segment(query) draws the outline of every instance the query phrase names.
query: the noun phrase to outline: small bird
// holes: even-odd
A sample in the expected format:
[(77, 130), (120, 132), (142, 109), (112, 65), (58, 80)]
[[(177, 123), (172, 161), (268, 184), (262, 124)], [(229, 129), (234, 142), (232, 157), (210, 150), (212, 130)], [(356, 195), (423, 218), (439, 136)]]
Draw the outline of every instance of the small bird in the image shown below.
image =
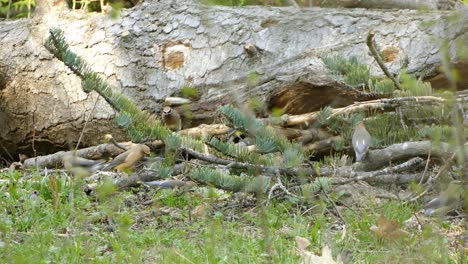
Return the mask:
[(194, 182), (190, 181), (186, 182), (178, 180), (159, 180), (161, 181), (142, 182), (143, 185), (154, 188), (169, 189), (179, 188), (180, 189), (190, 189), (197, 185)]
[(106, 166), (106, 162), (103, 160), (91, 160), (79, 157), (72, 153), (68, 153), (63, 156), (62, 160), (62, 164), (64, 168), (74, 175), (86, 176), (95, 172), (98, 170), (102, 170)]
[(359, 122), (355, 130), (352, 137), (352, 143), (356, 156), (356, 162), (360, 162), (366, 153), (370, 145), (371, 141), (371, 137), (367, 130), (366, 130), (365, 126), (363, 122)]
[(458, 180), (453, 180), (455, 181), (450, 182), (446, 190), (442, 191), (437, 197), (428, 202), (424, 209), (424, 214), (428, 217), (433, 215), (437, 215), (442, 216), (460, 206), (463, 200), (464, 196), (464, 190), (463, 186), (462, 181)]
[(167, 106), (163, 108), (162, 115), (162, 120), (166, 127), (173, 131), (177, 131), (181, 130), (182, 126), (181, 118), (177, 111), (168, 106)]
[(114, 169), (120, 172), (125, 170), (134, 166), (147, 155), (150, 154), (150, 148), (143, 144), (134, 144), (131, 148), (115, 157), (104, 169), (107, 170)]

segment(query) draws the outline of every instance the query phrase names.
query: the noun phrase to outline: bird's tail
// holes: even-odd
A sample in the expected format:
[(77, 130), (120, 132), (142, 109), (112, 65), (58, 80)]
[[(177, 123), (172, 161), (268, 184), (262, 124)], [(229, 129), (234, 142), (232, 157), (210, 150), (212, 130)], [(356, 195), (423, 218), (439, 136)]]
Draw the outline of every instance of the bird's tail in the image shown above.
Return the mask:
[(356, 162), (360, 162), (362, 160), (363, 156), (363, 154), (361, 153), (355, 152), (356, 158)]
[(105, 163), (102, 169), (100, 170), (107, 171), (111, 170), (113, 169), (120, 164), (118, 163), (120, 162), (116, 162), (115, 160), (112, 161), (108, 163)]
[(93, 171), (94, 172), (100, 170), (104, 170), (104, 169), (108, 164), (108, 162), (104, 161), (101, 162), (94, 165), (90, 168), (92, 172)]

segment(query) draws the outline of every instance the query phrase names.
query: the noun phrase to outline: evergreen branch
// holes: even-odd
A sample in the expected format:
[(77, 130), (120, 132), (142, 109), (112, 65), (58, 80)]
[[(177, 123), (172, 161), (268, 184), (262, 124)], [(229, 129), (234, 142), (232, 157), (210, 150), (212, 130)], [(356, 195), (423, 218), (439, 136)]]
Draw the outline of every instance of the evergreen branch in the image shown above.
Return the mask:
[(208, 142), (204, 142), (209, 146), (227, 156), (235, 159), (241, 162), (246, 162), (256, 164), (268, 165), (272, 165), (272, 159), (264, 155), (249, 151), (246, 147), (236, 144), (222, 142), (213, 136)]
[(321, 190), (325, 191), (323, 192), (327, 192), (330, 190), (331, 186), (332, 183), (330, 182), (329, 178), (323, 177), (318, 177), (320, 178), (316, 178), (313, 182), (302, 185), (301, 184), (301, 189), (304, 196), (309, 196), (317, 193)]
[[(269, 153), (277, 151), (283, 153), (288, 149), (298, 149), (298, 144), (291, 143), (285, 136), (278, 133), (272, 128), (267, 126), (257, 119), (252, 115), (243, 113), (238, 109), (227, 105), (221, 107), (220, 110), (224, 116), (228, 119), (228, 121), (234, 128), (242, 131), (255, 139), (255, 145), (257, 146), (257, 150), (261, 153)], [(301, 151), (299, 152), (296, 151), (299, 155), (298, 159), (303, 159), (303, 155)]]
[(270, 177), (263, 176), (253, 177), (245, 177), (234, 175), (227, 175), (220, 172), (216, 170), (202, 167), (204, 168), (197, 168), (192, 171), (189, 177), (194, 180), (208, 183), (213, 185), (218, 188), (235, 192), (260, 193), (265, 193), (268, 189), (271, 180)]
[[(164, 142), (168, 139), (172, 139), (172, 132), (165, 127), (157, 120), (152, 117), (147, 113), (142, 111), (135, 103), (122, 94), (113, 91), (109, 84), (96, 73), (91, 70), (91, 69), (83, 59), (70, 50), (69, 46), (66, 42), (62, 31), (58, 28), (50, 29), (50, 35), (45, 43), (45, 47), (68, 67), (78, 76), (82, 79), (82, 86), (84, 91), (88, 93), (94, 90), (107, 101), (108, 104), (120, 113), (116, 117), (117, 123), (127, 131), (128, 135), (132, 141), (139, 142), (158, 139)], [(198, 150), (204, 149), (201, 141), (192, 139), (186, 136), (178, 136), (182, 145), (191, 148)]]
[[(258, 171), (258, 172), (269, 175), (275, 175), (279, 172), (281, 175), (292, 176), (302, 176), (306, 175), (311, 176), (316, 175), (315, 171), (310, 168), (299, 167), (301, 168), (286, 168), (271, 166), (258, 165), (247, 163), (235, 162), (237, 161), (222, 159), (217, 157), (209, 154), (203, 154), (199, 152), (189, 148), (181, 147), (181, 150), (187, 154), (197, 159), (205, 161), (216, 164), (225, 165), (229, 168)], [(322, 172), (319, 173), (322, 174)]]

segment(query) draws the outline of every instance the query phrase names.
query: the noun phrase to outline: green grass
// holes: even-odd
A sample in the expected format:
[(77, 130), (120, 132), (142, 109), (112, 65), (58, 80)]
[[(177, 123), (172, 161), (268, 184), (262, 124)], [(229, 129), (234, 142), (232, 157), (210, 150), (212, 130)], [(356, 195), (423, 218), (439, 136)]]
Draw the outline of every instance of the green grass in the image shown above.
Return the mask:
[[(66, 175), (54, 175), (56, 182), (57, 206), (53, 207), (54, 192), (49, 179), (37, 173), (22, 174), (15, 172), (0, 174), (0, 179), (10, 179), (13, 184), (0, 186), (0, 238), (5, 244), (0, 250), (0, 258), (7, 263), (229, 263), (297, 263), (299, 259), (295, 252), (295, 236), (304, 237), (311, 241), (310, 252), (319, 252), (323, 246), (329, 244), (335, 255), (344, 250), (350, 250), (356, 263), (385, 263), (393, 259), (408, 260), (410, 264), (422, 259), (439, 263), (457, 263), (455, 249), (449, 249), (447, 240), (427, 224), (421, 233), (412, 232), (412, 237), (399, 244), (379, 240), (369, 229), (381, 214), (401, 224), (418, 209), (418, 205), (405, 205), (395, 202), (386, 202), (382, 204), (369, 203), (367, 208), (341, 209), (347, 223), (345, 235), (342, 239), (342, 229), (336, 227), (342, 224), (334, 214), (333, 206), (325, 199), (309, 203), (298, 199), (275, 199), (267, 209), (261, 199), (257, 201), (253, 196), (227, 193), (215, 196), (201, 187), (195, 191), (186, 193), (172, 190), (161, 191), (138, 189), (122, 192), (113, 192), (111, 188), (100, 188), (97, 197), (88, 197), (81, 190), (82, 182), (75, 182)], [(203, 219), (191, 216), (190, 211), (201, 204), (205, 204), (207, 216)], [(33, 191), (38, 191), (37, 199), (31, 199)], [(447, 230), (450, 226), (438, 225), (441, 230)], [(305, 211), (317, 204), (321, 205), (312, 210)], [(144, 203), (150, 200), (154, 203)]]

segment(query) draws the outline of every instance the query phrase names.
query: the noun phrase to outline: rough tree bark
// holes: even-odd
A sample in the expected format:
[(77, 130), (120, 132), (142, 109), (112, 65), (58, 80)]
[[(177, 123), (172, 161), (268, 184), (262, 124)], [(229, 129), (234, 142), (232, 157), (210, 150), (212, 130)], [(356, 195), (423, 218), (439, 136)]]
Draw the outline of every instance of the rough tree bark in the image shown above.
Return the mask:
[[(374, 75), (383, 75), (369, 54), (364, 40), (371, 27), (376, 31), (375, 40), (381, 49), (390, 51), (394, 56), (386, 63), (392, 73), (398, 72), (401, 62), (406, 56), (409, 60), (408, 71), (418, 76), (437, 75), (441, 60), (439, 53), (442, 40), (447, 40), (451, 62), (463, 69), (467, 68), (456, 56), (456, 42), (468, 43), (468, 13), (465, 9), (456, 20), (452, 19), (454, 12), (434, 11), (423, 13), (407, 10), (391, 11), (387, 10), (249, 7), (235, 8), (202, 5), (193, 1), (182, 0), (166, 1), (147, 0), (131, 9), (122, 11), (121, 18), (114, 20), (103, 14), (88, 14), (48, 5), (49, 1), (38, 1), (39, 11), (34, 20), (0, 21), (0, 155), (22, 153), (37, 154), (48, 153), (59, 148), (68, 148), (76, 144), (87, 117), (91, 115), (81, 143), (86, 146), (98, 143), (101, 135), (111, 132), (118, 140), (123, 140), (124, 133), (118, 129), (112, 119), (114, 111), (94, 93), (88, 94), (82, 92), (79, 79), (59, 61), (46, 51), (43, 44), (51, 27), (61, 27), (73, 51), (80, 55), (117, 90), (127, 95), (149, 112), (159, 111), (163, 97), (175, 94), (184, 86), (198, 89), (198, 100), (192, 104), (193, 124), (211, 121), (215, 116), (215, 111), (220, 104), (243, 101), (255, 95), (271, 106), (293, 106), (286, 109), (291, 113), (303, 113), (317, 110), (325, 105), (343, 106), (361, 99), (349, 95), (344, 85), (337, 82), (328, 73), (319, 56), (333, 52), (357, 56), (361, 62), (370, 64)], [(443, 87), (444, 81), (439, 78), (433, 83)], [(465, 84), (468, 74), (461, 74)]]

